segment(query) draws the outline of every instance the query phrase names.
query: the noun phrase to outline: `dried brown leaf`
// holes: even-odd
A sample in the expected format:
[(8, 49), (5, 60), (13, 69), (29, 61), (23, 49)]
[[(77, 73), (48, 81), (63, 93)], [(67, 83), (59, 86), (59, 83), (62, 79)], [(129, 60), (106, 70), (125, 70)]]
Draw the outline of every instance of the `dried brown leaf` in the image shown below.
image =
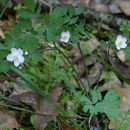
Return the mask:
[(4, 126), (8, 128), (15, 128), (19, 126), (19, 125), (16, 119), (15, 114), (14, 112), (10, 112), (5, 110), (0, 110), (0, 126)]
[(5, 39), (5, 36), (1, 28), (0, 29), (0, 37), (3, 39)]
[(130, 1), (125, 1), (123, 0), (119, 2), (119, 6), (121, 9), (126, 15), (130, 16)]
[(123, 62), (127, 61), (126, 60), (124, 51), (120, 50), (122, 51), (118, 51), (117, 54), (118, 58)]
[(117, 13), (121, 13), (121, 11), (116, 2), (113, 1), (113, 3), (111, 3), (108, 7), (111, 13), (116, 14)]
[[(42, 97), (39, 97), (37, 100), (38, 103), (37, 106), (36, 112), (39, 113), (45, 114), (48, 115), (57, 115), (59, 112), (59, 110), (55, 107), (48, 101)], [(34, 124), (34, 126), (35, 130), (44, 130), (44, 129), (51, 120), (55, 119), (55, 116), (43, 116), (35, 115)], [(54, 101), (60, 106), (61, 104), (62, 103), (58, 102), (58, 99), (62, 92), (62, 88), (56, 88), (54, 89), (50, 92), (49, 97), (50, 98)]]

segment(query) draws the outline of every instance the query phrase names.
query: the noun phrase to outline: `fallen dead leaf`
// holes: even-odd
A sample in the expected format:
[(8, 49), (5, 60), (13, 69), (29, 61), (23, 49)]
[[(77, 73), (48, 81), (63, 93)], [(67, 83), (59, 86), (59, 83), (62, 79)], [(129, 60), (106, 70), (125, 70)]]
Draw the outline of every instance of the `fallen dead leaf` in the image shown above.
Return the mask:
[(0, 29), (0, 37), (3, 39), (5, 39), (5, 36), (1, 28)]
[(122, 51), (118, 51), (117, 54), (118, 58), (123, 62), (127, 61), (126, 60), (124, 51), (120, 50)]
[(108, 13), (109, 11), (108, 7), (106, 6), (108, 5), (102, 4), (98, 4), (96, 5), (95, 5), (92, 7), (91, 8), (97, 11), (100, 11), (104, 13)]
[(75, 128), (74, 127), (64, 123), (63, 121), (59, 121), (59, 123), (63, 129), (64, 130), (75, 130)]
[(122, 112), (126, 111), (130, 109), (130, 85), (126, 84), (125, 83), (125, 88), (117, 87), (115, 88), (115, 92), (119, 95), (121, 103), (118, 108), (118, 110), (120, 110)]
[(118, 3), (120, 8), (121, 8), (121, 9), (126, 15), (130, 16), (130, 1), (128, 0), (125, 1), (123, 0)]
[[(103, 66), (101, 64), (97, 63), (96, 63), (94, 67), (91, 69), (89, 73), (91, 74), (88, 75), (89, 83), (90, 87), (95, 84), (100, 77), (99, 78), (102, 68), (103, 70)], [(87, 85), (88, 85), (87, 79), (85, 78), (83, 78), (84, 83)]]
[[(113, 89), (119, 86), (120, 87), (121, 87), (121, 83), (117, 76), (112, 72), (108, 72), (108, 74), (107, 74), (110, 78), (111, 79), (107, 81), (107, 79), (104, 85), (103, 83), (103, 88), (100, 88), (100, 91), (106, 91), (112, 89)], [(101, 75), (101, 78), (104, 79), (104, 75)], [(112, 75), (112, 76), (111, 77), (111, 75)]]
[[(59, 112), (59, 110), (55, 107), (48, 101), (42, 97), (39, 97), (37, 100), (38, 104), (37, 105), (36, 112), (39, 113), (50, 115), (57, 115)], [(43, 116), (35, 115), (34, 124), (34, 126), (35, 130), (44, 130), (44, 129), (47, 125), (49, 122), (50, 121), (55, 119), (55, 116)], [(50, 98), (58, 104), (56, 105), (59, 105), (60, 107), (61, 103), (57, 101), (59, 100), (58, 99), (62, 92), (62, 88), (58, 88), (60, 87), (56, 88), (55, 88), (50, 92), (49, 97)]]
[[(84, 44), (84, 45), (87, 44), (90, 48), (89, 48), (91, 51), (94, 51), (100, 45), (100, 43), (94, 35), (92, 35), (91, 40), (88, 40), (88, 41), (81, 41), (81, 44)], [(92, 39), (93, 43), (91, 42)], [(94, 43), (94, 44), (93, 44)]]
[(0, 112), (0, 126), (4, 126), (8, 128), (15, 128), (19, 126), (19, 125), (16, 119), (15, 114), (14, 112), (11, 112), (4, 110), (1, 109)]
[(113, 3), (111, 3), (108, 7), (111, 13), (116, 14), (117, 13), (121, 13), (121, 11), (116, 2), (113, 1)]

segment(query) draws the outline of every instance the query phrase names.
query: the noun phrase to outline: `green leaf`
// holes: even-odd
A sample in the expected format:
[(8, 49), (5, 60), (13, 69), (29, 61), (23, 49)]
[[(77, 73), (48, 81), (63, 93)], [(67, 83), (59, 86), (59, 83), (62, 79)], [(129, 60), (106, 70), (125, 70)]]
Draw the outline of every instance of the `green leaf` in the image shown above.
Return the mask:
[(25, 19), (21, 17), (18, 19), (18, 24), (19, 22), (18, 26), (22, 29), (31, 29), (32, 25), (32, 21), (29, 19)]
[(80, 99), (81, 102), (83, 102), (88, 105), (91, 105), (93, 103), (86, 97), (82, 96)]
[(18, 11), (18, 16), (23, 17), (21, 18), (29, 19), (33, 17), (34, 16), (32, 12), (30, 10), (26, 9), (21, 9), (19, 10)]
[(39, 26), (37, 29), (38, 33), (41, 34), (44, 32), (45, 32), (46, 27), (44, 26)]
[(83, 108), (83, 110), (85, 113), (90, 109), (92, 105), (85, 105)]
[(6, 34), (5, 37), (5, 44), (10, 48), (14, 47), (15, 46), (15, 42), (13, 37), (11, 33), (10, 34)]
[(7, 61), (2, 60), (4, 61), (2, 61), (1, 59), (0, 64), (0, 72), (7, 72), (10, 68), (10, 63)]
[(59, 19), (62, 15), (62, 9), (60, 7), (56, 7), (53, 11), (51, 15), (50, 16), (50, 22), (56, 23), (60, 20)]
[(41, 59), (40, 55), (41, 57), (41, 54), (37, 53), (36, 54), (32, 54), (32, 60), (34, 64), (38, 64), (38, 63)]
[(49, 25), (48, 24), (47, 31), (47, 39), (50, 43), (50, 41), (54, 41), (56, 38), (56, 34), (55, 34), (57, 29), (56, 25), (51, 25), (53, 24)]
[(130, 47), (127, 47), (124, 51), (126, 59), (129, 60), (130, 58)]
[(5, 47), (1, 42), (0, 45), (0, 49), (7, 49)]
[(91, 91), (93, 103), (94, 105), (97, 101), (102, 99), (102, 95), (101, 95), (100, 91), (96, 90), (93, 90)]
[(101, 48), (104, 48), (102, 49), (107, 50), (107, 43), (105, 41), (101, 40), (100, 45), (101, 43)]
[(114, 93), (116, 92), (113, 90), (109, 90), (106, 94), (104, 98), (105, 99), (118, 99), (118, 95)]
[(77, 8), (79, 9), (77, 10), (75, 15), (80, 15), (82, 12), (83, 14), (83, 12), (85, 8), (86, 7), (79, 7), (81, 8)]
[(69, 16), (72, 17), (73, 16), (75, 12), (75, 8), (72, 6), (73, 7), (69, 8)]
[(78, 18), (79, 17), (74, 17), (76, 18), (71, 19), (69, 23), (69, 25), (75, 24), (77, 22)]
[(0, 59), (5, 58), (6, 58), (6, 56), (10, 53), (6, 50), (0, 50)]
[(38, 18), (40, 16), (41, 8), (39, 7), (36, 12), (36, 17)]
[(30, 35), (26, 37), (25, 41), (25, 45), (29, 51), (34, 51), (38, 46), (38, 40), (32, 35)]
[(95, 106), (91, 105), (90, 108), (90, 113), (93, 115), (97, 115), (98, 113), (98, 112)]
[(35, 9), (35, 5), (34, 0), (24, 0), (24, 6), (30, 10), (30, 11), (34, 12)]
[(68, 11), (68, 6), (66, 5), (62, 10), (62, 15), (66, 15)]

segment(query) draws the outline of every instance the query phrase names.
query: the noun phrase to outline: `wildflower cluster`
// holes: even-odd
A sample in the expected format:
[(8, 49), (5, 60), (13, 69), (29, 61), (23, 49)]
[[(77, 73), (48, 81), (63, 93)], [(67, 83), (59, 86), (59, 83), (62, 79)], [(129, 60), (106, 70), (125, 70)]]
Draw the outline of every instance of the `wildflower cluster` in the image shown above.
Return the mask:
[[(21, 48), (17, 49), (15, 48), (11, 48), (11, 54), (10, 54), (6, 57), (7, 61), (14, 62), (14, 65), (17, 67), (24, 62), (23, 50)], [(69, 40), (70, 36), (70, 32), (68, 31), (66, 32), (62, 32), (61, 35), (60, 41), (63, 42), (67, 43)], [(25, 54), (26, 55), (30, 54), (26, 51)]]

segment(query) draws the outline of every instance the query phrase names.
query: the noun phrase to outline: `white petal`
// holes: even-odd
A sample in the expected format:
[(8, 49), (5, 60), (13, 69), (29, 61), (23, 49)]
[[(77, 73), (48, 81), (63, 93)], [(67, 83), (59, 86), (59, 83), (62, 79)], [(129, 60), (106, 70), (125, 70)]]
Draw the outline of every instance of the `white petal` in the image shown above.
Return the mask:
[(122, 48), (126, 48), (127, 46), (127, 44), (125, 43), (120, 46)]
[(64, 32), (63, 32), (61, 33), (61, 37), (63, 37), (67, 34)]
[(14, 64), (16, 67), (20, 65), (18, 64), (20, 64), (18, 60), (14, 60)]
[(119, 38), (119, 40), (123, 38), (121, 35), (118, 35), (117, 37), (117, 41)]
[(66, 34), (68, 37), (69, 39), (70, 37), (70, 32), (68, 31), (67, 30)]
[(120, 50), (121, 49), (120, 46), (116, 46), (117, 50)]
[(69, 39), (61, 38), (60, 41), (63, 42), (67, 43)]
[(125, 44), (127, 40), (127, 38), (123, 37), (122, 40)]
[(120, 45), (119, 44), (119, 40), (116, 40), (115, 43), (116, 46)]
[(23, 56), (19, 56), (18, 59), (19, 63), (23, 63), (24, 61), (24, 57)]
[(18, 53), (19, 55), (23, 55), (23, 50), (19, 48), (18, 51)]
[(11, 48), (11, 53), (16, 53), (17, 51), (17, 49), (15, 48)]
[(69, 40), (70, 39), (65, 39), (64, 41), (66, 44)]
[(14, 59), (13, 55), (11, 54), (9, 54), (6, 58), (7, 60), (12, 62)]
[(61, 36), (60, 41), (64, 42), (66, 39), (67, 38), (62, 37)]

